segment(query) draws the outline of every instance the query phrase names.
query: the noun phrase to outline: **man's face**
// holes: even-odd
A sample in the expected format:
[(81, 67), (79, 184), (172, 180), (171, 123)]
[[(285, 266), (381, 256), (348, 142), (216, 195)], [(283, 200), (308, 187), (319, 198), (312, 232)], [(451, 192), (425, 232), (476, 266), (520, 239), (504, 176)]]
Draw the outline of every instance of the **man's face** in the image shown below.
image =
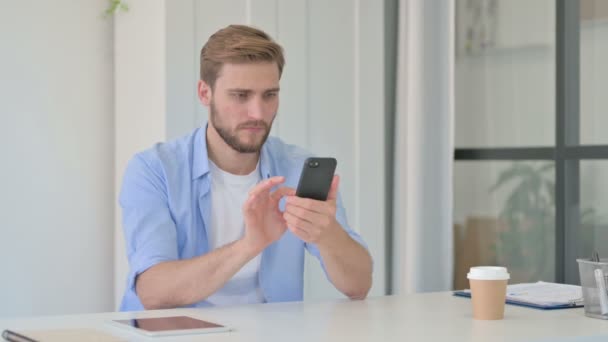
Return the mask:
[(208, 102), (210, 117), (210, 123), (224, 141), (235, 150), (242, 153), (258, 153), (269, 134), (279, 103), (279, 72), (276, 63), (247, 63), (245, 64), (224, 64), (220, 71), (213, 90), (208, 89), (210, 95), (206, 101), (199, 85), (199, 94), (203, 103)]

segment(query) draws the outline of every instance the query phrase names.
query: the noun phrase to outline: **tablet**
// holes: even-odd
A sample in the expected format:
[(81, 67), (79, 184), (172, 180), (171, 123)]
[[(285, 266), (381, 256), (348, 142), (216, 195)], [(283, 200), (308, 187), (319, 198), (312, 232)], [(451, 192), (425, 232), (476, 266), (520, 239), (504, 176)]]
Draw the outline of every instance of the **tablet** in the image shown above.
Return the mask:
[(164, 336), (190, 334), (198, 334), (222, 332), (226, 332), (231, 330), (230, 328), (219, 324), (190, 317), (186, 316), (172, 316), (170, 317), (144, 318), (121, 320), (115, 320), (109, 321), (110, 324), (129, 329), (148, 336)]

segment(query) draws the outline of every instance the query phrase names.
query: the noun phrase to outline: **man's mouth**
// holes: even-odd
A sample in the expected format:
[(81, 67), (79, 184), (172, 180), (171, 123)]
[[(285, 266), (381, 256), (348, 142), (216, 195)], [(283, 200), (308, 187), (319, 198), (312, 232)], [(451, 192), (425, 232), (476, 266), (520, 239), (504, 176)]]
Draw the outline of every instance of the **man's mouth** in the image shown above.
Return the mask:
[(245, 127), (241, 128), (241, 129), (249, 131), (260, 131), (264, 130), (264, 127), (260, 126), (252, 126), (250, 127)]
[(262, 131), (266, 130), (266, 125), (262, 122), (258, 123), (252, 123), (246, 124), (240, 127), (239, 129), (240, 129), (253, 132)]

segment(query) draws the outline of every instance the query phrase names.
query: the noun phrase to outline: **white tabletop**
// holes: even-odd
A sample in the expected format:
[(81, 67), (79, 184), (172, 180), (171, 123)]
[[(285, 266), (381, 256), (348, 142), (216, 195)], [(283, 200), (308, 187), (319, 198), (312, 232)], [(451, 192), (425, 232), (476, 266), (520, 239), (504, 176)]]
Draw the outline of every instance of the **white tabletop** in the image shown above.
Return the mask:
[[(583, 309), (567, 309), (546, 311), (507, 305), (504, 320), (496, 321), (477, 321), (472, 319), (470, 299), (455, 297), (446, 292), (438, 293), (370, 298), (363, 301), (342, 300), (327, 302), (285, 303), (218, 308), (161, 310), (133, 313), (109, 313), (0, 320), (0, 330), (7, 329), (17, 330), (94, 328), (131, 341), (358, 341), (476, 341), (528, 341), (551, 340), (557, 337), (588, 336), (604, 336), (608, 341), (608, 321), (584, 317)], [(235, 331), (227, 333), (145, 338), (138, 334), (106, 324), (107, 320), (158, 316), (187, 315), (231, 326)]]

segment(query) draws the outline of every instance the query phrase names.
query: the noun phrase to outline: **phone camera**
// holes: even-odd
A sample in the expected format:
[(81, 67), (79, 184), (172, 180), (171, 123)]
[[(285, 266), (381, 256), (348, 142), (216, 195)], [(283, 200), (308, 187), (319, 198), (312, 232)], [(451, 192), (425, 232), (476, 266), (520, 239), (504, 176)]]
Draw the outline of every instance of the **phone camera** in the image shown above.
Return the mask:
[(319, 162), (317, 161), (310, 161), (309, 164), (310, 167), (315, 168), (319, 166)]

